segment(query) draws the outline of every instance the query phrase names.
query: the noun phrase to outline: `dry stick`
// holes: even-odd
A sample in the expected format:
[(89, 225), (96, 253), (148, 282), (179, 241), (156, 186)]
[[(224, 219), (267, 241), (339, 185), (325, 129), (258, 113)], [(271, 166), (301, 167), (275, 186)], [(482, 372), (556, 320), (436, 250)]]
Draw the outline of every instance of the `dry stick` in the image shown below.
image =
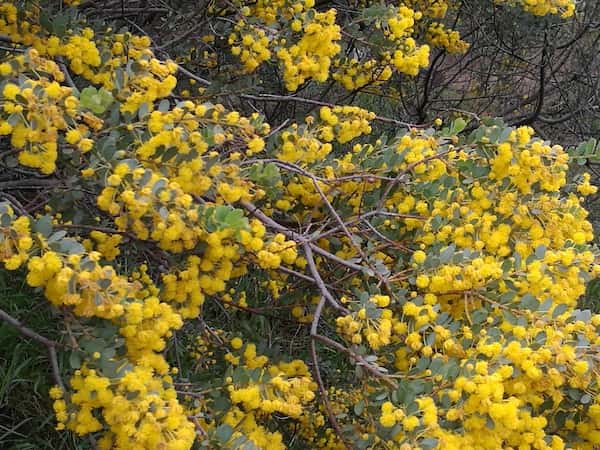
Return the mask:
[(191, 419), (199, 433), (200, 434), (205, 437), (208, 437), (208, 433), (204, 429), (198, 420), (198, 418), (191, 416), (188, 417)]
[(344, 307), (338, 303), (338, 302), (331, 294), (327, 288), (324, 281), (320, 275), (316, 266), (312, 249), (310, 244), (306, 242), (302, 244), (305, 254), (307, 261), (308, 268), (312, 275), (322, 295), (335, 309), (344, 313), (348, 315), (348, 310)]
[[(420, 220), (428, 220), (424, 217), (410, 214), (403, 214), (390, 212), (386, 211), (377, 210), (373, 210), (368, 212), (357, 216), (345, 222), (346, 226), (352, 225), (358, 222), (360, 222), (370, 217), (375, 216), (395, 217), (400, 218)], [(341, 230), (341, 227), (337, 226), (315, 236), (316, 237), (310, 240), (317, 240), (335, 233)]]
[(76, 95), (79, 95), (80, 92), (78, 88), (74, 82), (69, 71), (67, 63), (66, 63), (62, 57), (58, 56), (57, 55), (56, 59), (61, 70), (65, 78), (66, 83), (71, 87)]
[[(386, 379), (385, 375), (373, 367), (361, 356), (355, 353), (338, 343), (317, 333), (317, 329), (325, 299), (335, 306), (339, 306), (328, 290), (319, 274), (315, 264), (313, 255), (309, 245), (305, 243), (304, 246), (308, 266), (314, 277), (321, 292), (321, 299), (315, 310), (310, 332), (311, 338), (316, 339), (330, 346), (334, 347), (350, 356), (366, 368), (367, 371), (378, 377)], [(395, 383), (391, 382), (390, 386), (395, 387)], [(391, 381), (387, 380), (388, 384)], [(345, 312), (348, 313), (347, 309)]]
[(129, 237), (133, 239), (137, 239), (137, 237), (132, 233), (124, 231), (121, 231), (107, 227), (91, 225), (79, 224), (63, 224), (59, 225), (56, 225), (56, 228), (79, 229), (94, 231), (98, 231), (106, 233), (124, 235)]
[(312, 338), (319, 341), (328, 346), (336, 349), (346, 354), (356, 361), (361, 366), (376, 378), (380, 378), (384, 382), (390, 387), (395, 389), (399, 386), (388, 376), (374, 367), (360, 355), (356, 353), (339, 343), (325, 336), (318, 334), (313, 334)]
[(321, 296), (320, 300), (316, 308), (310, 331), (311, 337), (310, 345), (311, 355), (315, 376), (323, 401), (324, 406), (330, 423), (346, 448), (350, 450), (351, 446), (345, 440), (340, 426), (336, 418), (330, 403), (328, 395), (321, 375), (314, 337), (317, 333), (318, 324), (324, 304), (326, 300), (326, 296)]
[(345, 440), (341, 429), (333, 413), (321, 375), (315, 341), (318, 335), (317, 331), (323, 307), (326, 301), (331, 304), (334, 308), (348, 312), (345, 308), (338, 303), (328, 290), (322, 278), (319, 273), (315, 263), (314, 256), (310, 243), (303, 241), (303, 247), (307, 261), (308, 267), (321, 293), (321, 297), (315, 311), (310, 331), (311, 339), (310, 346), (315, 375), (323, 401), (330, 423), (348, 450), (351, 448)]
[(17, 180), (0, 180), (0, 189), (11, 189), (16, 188), (17, 190), (28, 189), (33, 189), (55, 187), (62, 185), (62, 180), (52, 179), (39, 179), (35, 180), (23, 179)]
[(336, 221), (342, 229), (347, 238), (348, 238), (351, 245), (357, 251), (361, 258), (367, 265), (374, 275), (379, 279), (380, 283), (384, 284), (390, 294), (392, 294), (392, 291), (387, 280), (383, 277), (369, 261), (367, 256), (360, 245), (356, 244), (350, 232), (337, 212), (327, 198), (325, 194), (312, 174), (309, 174), (315, 188), (323, 201)]
[[(316, 282), (315, 279), (307, 275), (284, 266), (280, 266), (275, 270), (285, 273), (286, 275), (290, 275), (309, 282), (314, 283)], [(333, 290), (340, 291), (344, 293), (349, 292), (347, 291), (329, 284), (326, 284), (327, 288)]]
[(377, 230), (368, 220), (363, 220), (363, 224), (364, 222), (373, 232), (374, 233), (383, 240), (392, 246), (401, 250), (409, 253), (413, 253), (411, 249), (397, 242), (390, 239)]
[[(301, 97), (277, 95), (271, 94), (259, 94), (255, 95), (249, 94), (240, 94), (239, 97), (243, 99), (270, 102), (277, 102), (288, 101), (308, 104), (320, 106), (326, 106), (332, 108), (337, 106), (334, 104), (320, 101)], [(386, 117), (379, 116), (375, 116), (373, 120), (385, 123), (408, 127), (421, 128), (428, 126), (429, 125), (423, 125), (413, 124)], [(178, 69), (184, 74), (193, 79), (207, 86), (211, 85), (210, 81), (196, 75), (187, 69), (180, 65), (178, 65)]]
[(20, 201), (10, 194), (6, 193), (0, 193), (0, 198), (4, 198), (8, 200), (12, 205), (14, 209), (15, 209), (22, 215), (28, 216), (28, 212), (21, 203)]
[(289, 275), (291, 275), (300, 278), (306, 281), (313, 282), (317, 281), (313, 278), (300, 272), (298, 272), (292, 269), (282, 266), (281, 266), (276, 269)]
[(184, 67), (180, 65), (178, 65), (178, 70), (182, 72), (184, 74), (202, 84), (207, 85), (205, 86), (210, 86), (211, 83), (207, 80), (196, 75), (188, 70)]
[[(260, 94), (256, 95), (246, 94), (241, 94), (240, 97), (245, 99), (270, 102), (277, 102), (288, 101), (309, 104), (319, 106), (326, 106), (332, 108), (336, 107), (337, 105), (330, 103), (301, 97), (277, 95), (271, 94)], [(413, 124), (386, 117), (376, 116), (372, 119), (376, 121), (407, 127), (420, 128), (428, 126), (429, 125), (421, 125)]]
[(349, 175), (333, 178), (324, 178), (310, 173), (296, 164), (272, 158), (267, 158), (263, 159), (252, 159), (243, 161), (242, 164), (245, 165), (259, 163), (272, 163), (291, 172), (293, 172), (316, 179), (321, 182), (329, 184), (332, 184), (345, 181), (356, 180), (365, 180), (373, 182), (378, 180), (385, 181), (393, 181), (395, 178), (366, 173)]
[(60, 387), (63, 392), (65, 392), (65, 387), (62, 381), (59, 370), (56, 349), (60, 344), (41, 335), (32, 330), (0, 308), (0, 320), (6, 322), (16, 328), (21, 334), (34, 340), (46, 346), (49, 353), (49, 358), (52, 368), (52, 373), (55, 383)]

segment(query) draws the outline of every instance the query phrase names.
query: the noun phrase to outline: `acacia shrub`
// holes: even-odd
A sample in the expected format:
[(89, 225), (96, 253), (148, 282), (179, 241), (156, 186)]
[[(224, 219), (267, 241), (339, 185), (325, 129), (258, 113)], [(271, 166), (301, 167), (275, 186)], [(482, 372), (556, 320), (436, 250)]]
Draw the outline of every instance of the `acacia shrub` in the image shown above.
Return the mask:
[[(591, 449), (600, 444), (597, 351), (600, 316), (575, 308), (587, 281), (600, 273), (592, 247), (593, 232), (581, 201), (596, 190), (586, 175), (567, 181), (569, 154), (561, 147), (536, 138), (531, 127), (511, 127), (492, 119), (470, 126), (462, 119), (415, 127), (349, 103), (335, 104), (300, 96), (306, 86), (331, 80), (352, 90), (360, 82), (338, 73), (341, 51), (354, 44), (346, 32), (355, 20), (338, 9), (309, 1), (228, 4), (208, 12), (211, 21), (226, 27), (232, 54), (249, 74), (268, 64), (278, 65), (286, 94), (257, 94), (259, 99), (305, 102), (315, 109), (272, 128), (259, 112), (245, 114), (217, 102), (221, 89), (236, 102), (258, 99), (253, 94), (234, 94), (169, 59), (158, 59), (147, 36), (86, 26), (73, 1), (54, 16), (32, 4), (0, 4), (0, 30), (11, 44), (0, 64), (4, 179), (0, 212), (0, 258), (4, 271), (44, 296), (64, 327), (62, 336), (44, 336), (1, 309), (1, 319), (47, 348), (55, 386), (50, 390), (58, 429), (89, 437), (100, 448), (334, 448), (482, 448)], [(393, 75), (415, 76), (428, 62), (428, 39), (419, 23), (443, 19), (445, 12), (424, 1), (397, 7), (367, 4), (356, 21), (372, 26), (382, 50), (360, 65), (382, 86)], [(572, 14), (572, 2), (556, 0), (519, 4), (533, 14)], [(68, 354), (68, 364), (60, 364), (58, 354)], [(380, 133), (381, 123), (393, 131)]]

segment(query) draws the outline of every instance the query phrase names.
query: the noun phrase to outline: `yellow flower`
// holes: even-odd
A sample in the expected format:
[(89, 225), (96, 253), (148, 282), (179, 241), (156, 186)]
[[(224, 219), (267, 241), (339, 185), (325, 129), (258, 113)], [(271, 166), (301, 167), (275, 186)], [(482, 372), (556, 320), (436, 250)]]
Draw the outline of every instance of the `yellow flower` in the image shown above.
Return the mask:
[(574, 363), (572, 367), (574, 372), (579, 375), (581, 375), (585, 374), (589, 370), (589, 366), (587, 362), (585, 361), (578, 361)]
[(231, 347), (235, 350), (237, 350), (241, 348), (243, 344), (243, 342), (241, 338), (235, 337), (230, 342)]
[(66, 133), (65, 138), (65, 139), (69, 144), (74, 145), (78, 143), (81, 139), (82, 137), (80, 131), (77, 129), (71, 129)]
[(9, 123), (5, 121), (1, 121), (0, 124), (0, 135), (7, 135), (12, 133), (13, 128)]
[(416, 279), (416, 286), (420, 288), (425, 288), (429, 285), (430, 281), (429, 277), (426, 275), (418, 275)]
[(4, 88), (3, 91), (3, 96), (8, 99), (13, 100), (14, 100), (16, 96), (20, 91), (20, 90), (18, 86), (12, 83), (7, 83)]
[(45, 87), (45, 91), (49, 97), (54, 98), (56, 98), (62, 95), (62, 90), (60, 85), (56, 82), (52, 82), (47, 86)]
[(92, 139), (86, 138), (84, 139), (83, 139), (79, 142), (78, 147), (83, 153), (87, 152), (93, 148), (94, 141)]
[(417, 264), (421, 264), (425, 261), (426, 257), (426, 254), (422, 250), (418, 250), (413, 253), (413, 259)]

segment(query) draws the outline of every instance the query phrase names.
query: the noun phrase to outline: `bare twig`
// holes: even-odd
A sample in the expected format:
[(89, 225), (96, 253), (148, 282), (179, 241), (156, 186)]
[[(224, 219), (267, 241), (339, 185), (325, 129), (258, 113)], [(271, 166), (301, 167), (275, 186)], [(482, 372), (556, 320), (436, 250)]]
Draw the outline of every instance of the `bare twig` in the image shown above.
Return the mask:
[(352, 448), (346, 441), (344, 438), (343, 433), (330, 404), (327, 391), (323, 382), (320, 370), (316, 348), (315, 341), (311, 340), (310, 344), (311, 356), (315, 376), (322, 398), (325, 409), (330, 423), (338, 436), (348, 450)]
[(344, 312), (346, 315), (349, 311), (339, 303), (328, 290), (316, 266), (312, 249), (311, 245), (308, 243), (304, 243), (303, 247), (307, 261), (308, 268), (312, 275), (320, 291), (322, 296), (327, 300), (332, 307), (339, 311)]
[(60, 374), (57, 357), (56, 348), (61, 345), (57, 342), (49, 339), (39, 334), (26, 326), (21, 322), (0, 308), (0, 320), (1, 320), (9, 324), (18, 330), (21, 334), (38, 342), (47, 347), (50, 361), (52, 369), (52, 373), (55, 383), (60, 387), (63, 392), (66, 390)]
[(360, 355), (354, 352), (335, 341), (325, 336), (318, 334), (313, 334), (312, 338), (321, 342), (328, 346), (336, 349), (346, 354), (356, 361), (360, 366), (365, 368), (365, 370), (375, 377), (380, 379), (393, 389), (397, 389), (397, 384), (387, 375), (379, 370), (367, 361)]
[(296, 232), (280, 224), (265, 214), (255, 205), (247, 201), (241, 201), (238, 203), (267, 226), (280, 232), (290, 239), (298, 243), (302, 244), (306, 242), (310, 244), (311, 249), (316, 253), (351, 269), (357, 271), (362, 272), (366, 269), (362, 266), (341, 258), (319, 247), (304, 235)]

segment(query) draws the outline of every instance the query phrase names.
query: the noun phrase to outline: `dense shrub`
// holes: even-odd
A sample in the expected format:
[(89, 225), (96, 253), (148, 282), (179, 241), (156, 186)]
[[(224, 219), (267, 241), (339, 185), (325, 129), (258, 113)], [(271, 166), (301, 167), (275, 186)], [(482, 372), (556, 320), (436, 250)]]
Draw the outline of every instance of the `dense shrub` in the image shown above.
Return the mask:
[[(585, 175), (568, 180), (568, 152), (536, 137), (532, 127), (510, 127), (493, 118), (470, 124), (461, 118), (414, 126), (369, 111), (352, 102), (357, 91), (367, 85), (383, 90), (398, 77), (413, 76), (428, 65), (430, 45), (461, 53), (469, 45), (443, 21), (451, 2), (409, 1), (399, 7), (367, 2), (354, 10), (307, 0), (296, 2), (215, 2), (204, 14), (214, 32), (204, 42), (227, 46), (231, 54), (206, 55), (207, 64), (199, 75), (160, 55), (142, 30), (114, 30), (80, 14), (75, 1), (69, 6), (5, 3), (0, 6), (0, 30), (7, 44), (0, 67), (2, 166), (0, 217), (0, 263), (21, 291), (43, 294), (62, 331), (44, 336), (29, 327), (26, 313), (17, 318), (0, 309), (1, 319), (47, 348), (54, 386), (50, 391), (58, 429), (89, 437), (98, 448), (140, 449), (237, 448), (592, 449), (600, 445), (600, 406), (597, 351), (600, 316), (575, 308), (589, 281), (600, 273), (590, 242), (594, 235), (581, 201), (596, 190)], [(210, 79), (220, 60), (248, 76), (276, 71), (281, 90), (248, 93)], [(300, 119), (294, 111), (271, 128), (260, 111), (247, 112), (247, 102), (310, 105)], [(572, 16), (575, 4), (566, 0), (512, 2), (527, 14)], [(327, 81), (331, 90), (345, 93), (346, 102), (300, 95)]]

